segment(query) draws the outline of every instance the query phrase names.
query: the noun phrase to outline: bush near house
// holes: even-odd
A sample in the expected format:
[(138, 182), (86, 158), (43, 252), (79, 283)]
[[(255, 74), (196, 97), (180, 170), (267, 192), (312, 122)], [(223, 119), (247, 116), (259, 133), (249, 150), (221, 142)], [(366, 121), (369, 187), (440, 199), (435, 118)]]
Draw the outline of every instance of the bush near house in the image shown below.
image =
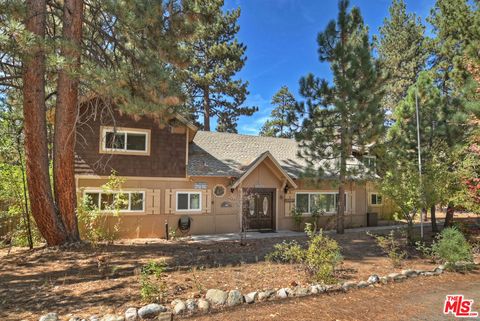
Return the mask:
[(281, 263), (293, 263), (300, 264), (313, 281), (329, 284), (336, 282), (335, 273), (335, 269), (343, 260), (338, 243), (334, 240), (323, 234), (322, 229), (318, 234), (313, 231), (311, 224), (307, 224), (306, 231), (309, 238), (307, 244), (307, 248), (304, 248), (295, 241), (287, 242), (285, 241), (274, 246), (274, 251), (270, 253), (266, 256), (266, 260)]
[(437, 238), (437, 240), (433, 243), (432, 248), (432, 254), (441, 261), (447, 265), (447, 268), (454, 269), (456, 264), (460, 262), (473, 262), (473, 255), (472, 246), (468, 242), (463, 234), (455, 227), (445, 228)]

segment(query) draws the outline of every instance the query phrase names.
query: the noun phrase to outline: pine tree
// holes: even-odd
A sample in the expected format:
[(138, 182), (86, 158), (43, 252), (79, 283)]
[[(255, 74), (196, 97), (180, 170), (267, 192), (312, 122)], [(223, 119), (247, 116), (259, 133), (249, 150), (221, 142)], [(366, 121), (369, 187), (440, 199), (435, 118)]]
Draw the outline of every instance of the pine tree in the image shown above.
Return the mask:
[(348, 12), (349, 0), (340, 0), (339, 5), (339, 12), (337, 20), (331, 21), (323, 32), (318, 35), (319, 52), (320, 62), (329, 62), (333, 76), (333, 83), (317, 78), (310, 74), (300, 80), (301, 95), (307, 99), (303, 105), (303, 110), (307, 112), (307, 116), (297, 137), (301, 141), (300, 145), (302, 149), (301, 154), (310, 164), (319, 164), (320, 160), (325, 160), (325, 167), (317, 174), (336, 177), (339, 188), (339, 201), (337, 213), (337, 233), (343, 233), (344, 229), (345, 194), (345, 186), (353, 169), (347, 167), (347, 160), (352, 154), (352, 145), (363, 146), (374, 141), (384, 131), (384, 114), (380, 105), (383, 95), (382, 88), (383, 78), (380, 73), (379, 64), (372, 56), (372, 47), (369, 39), (367, 27), (365, 26), (359, 9), (354, 7)]
[[(436, 204), (446, 204), (452, 195), (450, 189), (445, 189), (446, 186), (451, 186), (451, 176), (448, 171), (453, 165), (446, 139), (446, 123), (453, 120), (444, 120), (442, 110), (442, 96), (434, 81), (433, 74), (425, 71), (420, 74), (416, 83), (410, 87), (405, 98), (398, 104), (394, 114), (394, 122), (388, 132), (387, 139), (389, 152), (396, 161), (411, 165), (415, 168), (418, 159), (416, 107), (417, 101), (419, 108), (421, 153), (422, 159), (422, 188), (421, 203), (424, 209), (430, 208), (432, 219), (432, 231), (436, 232), (435, 208)], [(391, 175), (396, 175), (394, 170)]]
[(272, 97), (271, 103), (274, 107), (270, 115), (271, 119), (267, 120), (260, 131), (260, 136), (265, 136), (285, 138), (294, 138), (294, 133), (291, 124), (296, 122), (298, 118), (295, 112), (296, 110), (296, 101), (293, 95), (289, 90), (287, 86), (282, 86), (280, 90)]
[[(459, 144), (463, 144), (465, 138), (472, 129), (469, 122), (472, 112), (472, 108), (478, 105), (467, 102), (465, 95), (465, 87), (471, 78), (465, 58), (473, 43), (477, 43), (480, 36), (479, 16), (478, 3), (471, 3), (467, 0), (437, 0), (428, 19), (433, 28), (434, 37), (430, 43), (432, 55), (431, 63), (435, 76), (436, 81), (442, 93), (442, 120), (445, 130), (445, 140), (452, 152), (457, 148)], [(448, 204), (445, 226), (451, 225), (453, 217), (453, 203)], [(454, 126), (459, 123), (463, 126)]]
[(412, 13), (407, 13), (406, 5), (404, 0), (393, 0), (389, 9), (390, 17), (385, 19), (383, 24), (380, 28), (380, 37), (377, 42), (378, 53), (383, 69), (389, 74), (389, 78), (386, 82), (385, 87), (385, 96), (382, 103), (391, 114), (397, 105), (405, 96), (409, 87), (414, 84), (420, 71), (424, 68), (427, 57), (427, 52), (424, 35), (425, 27), (422, 23), (419, 17)]
[(258, 108), (242, 106), (248, 94), (247, 88), (248, 84), (240, 79), (234, 79), (235, 75), (244, 67), (246, 59), (245, 55), (246, 47), (235, 38), (239, 30), (237, 22), (240, 15), (240, 9), (229, 11), (223, 11), (224, 0), (215, 0), (211, 1), (203, 0), (198, 2), (197, 10), (204, 16), (206, 22), (198, 26), (193, 40), (186, 43), (186, 50), (192, 59), (191, 65), (188, 69), (187, 102), (185, 107), (194, 119), (203, 116), (202, 128), (207, 131), (211, 130), (210, 121), (212, 117), (218, 117), (217, 131), (236, 132), (236, 123), (239, 116), (253, 114)]
[[(94, 94), (124, 110), (137, 113), (154, 112), (161, 114), (171, 113), (171, 106), (179, 105), (182, 86), (175, 68), (186, 61), (179, 44), (185, 41), (192, 24), (196, 23), (198, 14), (194, 12), (190, 1), (181, 2), (173, 0), (155, 2), (134, 0), (110, 1), (90, 0), (85, 7), (83, 0), (66, 0), (61, 3), (41, 1), (12, 1), (0, 3), (2, 15), (0, 33), (0, 90), (9, 95), (17, 94), (21, 88), (23, 101), (26, 169), (31, 210), (39, 229), (49, 246), (79, 240), (76, 213), (76, 194), (74, 178), (74, 152), (79, 93)], [(50, 142), (47, 134), (47, 110), (55, 119), (53, 138)], [(53, 185), (50, 180), (49, 163), (49, 144), (53, 144)]]

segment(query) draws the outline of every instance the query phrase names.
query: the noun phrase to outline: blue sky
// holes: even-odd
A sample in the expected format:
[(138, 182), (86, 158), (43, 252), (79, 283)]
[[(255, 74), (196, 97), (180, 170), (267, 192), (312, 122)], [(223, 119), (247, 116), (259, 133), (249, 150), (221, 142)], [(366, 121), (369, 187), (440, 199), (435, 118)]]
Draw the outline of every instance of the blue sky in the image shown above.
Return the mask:
[[(251, 117), (241, 117), (238, 124), (238, 132), (244, 134), (255, 135), (268, 117), (272, 109), (270, 102), (272, 97), (282, 85), (287, 85), (294, 95), (299, 98), (299, 79), (310, 72), (318, 76), (328, 78), (330, 73), (328, 64), (319, 62), (317, 54), (317, 46), (316, 39), (318, 32), (323, 31), (329, 21), (337, 17), (337, 0), (226, 0), (224, 9), (241, 8), (239, 40), (247, 45), (247, 58), (246, 66), (237, 76), (248, 81), (250, 94), (244, 105), (254, 105), (259, 107), (259, 111)], [(351, 0), (351, 4), (360, 8), (366, 24), (370, 27), (370, 34), (376, 34), (384, 19), (388, 14), (389, 0)], [(407, 9), (425, 19), (434, 3), (434, 0), (407, 0)]]

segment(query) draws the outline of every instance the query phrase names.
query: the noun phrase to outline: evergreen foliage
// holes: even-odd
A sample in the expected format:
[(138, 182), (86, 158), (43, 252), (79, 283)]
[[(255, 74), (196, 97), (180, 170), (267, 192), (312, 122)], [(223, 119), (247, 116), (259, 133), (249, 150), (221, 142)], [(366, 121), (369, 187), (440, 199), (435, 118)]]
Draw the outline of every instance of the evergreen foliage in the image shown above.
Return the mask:
[(428, 53), (425, 43), (425, 27), (422, 23), (419, 17), (412, 13), (407, 12), (406, 5), (404, 0), (393, 0), (389, 9), (390, 17), (385, 19), (383, 24), (380, 28), (380, 36), (377, 42), (378, 52), (382, 67), (390, 75), (385, 84), (385, 96), (381, 104), (389, 111), (393, 112), (398, 103), (404, 98), (410, 86), (415, 83), (419, 73), (425, 66)]
[[(375, 141), (382, 135), (384, 128), (384, 113), (380, 104), (383, 94), (382, 84), (383, 80), (378, 62), (373, 58), (372, 48), (368, 34), (368, 29), (364, 24), (358, 7), (348, 11), (349, 1), (341, 0), (339, 4), (339, 10), (338, 19), (330, 22), (324, 31), (319, 34), (317, 39), (319, 47), (318, 51), (320, 62), (329, 62), (333, 76), (333, 83), (310, 74), (300, 80), (300, 93), (307, 100), (300, 104), (301, 112), (307, 114), (298, 136), (302, 150), (300, 156), (304, 157), (309, 163), (318, 165), (320, 160), (325, 160), (322, 168), (314, 167), (320, 176), (330, 175), (336, 177), (339, 187), (339, 195), (343, 195), (345, 191), (345, 185), (351, 169), (347, 167), (347, 160), (352, 154), (352, 149), (354, 145), (361, 147)], [(343, 234), (343, 214), (345, 209), (344, 198), (340, 196), (339, 201), (337, 220), (337, 231)]]
[(269, 121), (267, 120), (260, 131), (261, 136), (277, 137), (282, 138), (293, 138), (295, 133), (292, 125), (293, 125), (297, 122), (298, 118), (295, 112), (296, 110), (296, 101), (293, 95), (289, 90), (287, 86), (282, 86), (280, 90), (272, 97), (271, 103), (274, 107), (271, 113)]
[[(196, 2), (196, 9), (204, 19), (204, 23), (197, 25), (193, 38), (185, 43), (185, 51), (192, 60), (186, 74), (187, 80), (187, 97), (185, 108), (190, 117), (197, 122), (200, 127), (207, 131), (211, 130), (210, 120), (213, 116), (218, 118), (217, 131), (237, 133), (236, 127), (238, 118), (243, 115), (251, 115), (256, 111), (257, 107), (243, 105), (248, 94), (248, 82), (234, 77), (244, 66), (246, 61), (245, 53), (247, 47), (236, 39), (239, 29), (237, 22), (240, 15), (240, 8), (226, 12), (222, 8), (224, 0), (203, 0)], [(198, 123), (198, 117), (203, 116), (203, 121)]]

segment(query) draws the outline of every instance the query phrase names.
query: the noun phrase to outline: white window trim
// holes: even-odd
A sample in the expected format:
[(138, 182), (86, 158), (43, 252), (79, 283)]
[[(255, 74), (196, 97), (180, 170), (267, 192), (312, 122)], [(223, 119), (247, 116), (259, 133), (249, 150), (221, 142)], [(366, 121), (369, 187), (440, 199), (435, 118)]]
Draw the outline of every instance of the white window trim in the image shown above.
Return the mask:
[[(374, 155), (363, 155), (362, 158), (363, 158), (362, 162), (366, 159), (373, 159), (374, 161), (374, 165), (375, 165), (373, 169), (374, 172), (376, 172), (377, 166), (377, 157)], [(366, 166), (365, 163), (364, 166)], [(370, 169), (370, 167), (367, 168)]]
[[(200, 191), (177, 191), (176, 193), (175, 206), (176, 212), (184, 212), (195, 213), (193, 212), (201, 213), (202, 211), (202, 192)], [(188, 194), (188, 201), (187, 205), (188, 209), (179, 209), (178, 206), (178, 195), (180, 194)], [(199, 208), (197, 209), (190, 209), (190, 195), (193, 194), (198, 194), (199, 196)]]
[[(145, 191), (130, 190), (126, 191), (114, 191), (94, 190), (84, 190), (83, 195), (84, 199), (86, 196), (86, 194), (91, 193), (99, 193), (99, 200), (97, 205), (100, 212), (106, 213), (110, 213), (113, 211), (109, 210), (102, 210), (100, 209), (101, 203), (100, 205), (101, 199), (101, 194), (117, 194), (121, 193), (124, 194), (128, 194), (129, 196), (128, 204), (129, 208), (128, 210), (118, 210), (118, 212), (123, 213), (140, 213), (145, 212), (145, 204), (146, 200), (145, 195)], [(134, 194), (132, 193), (138, 194), (142, 194), (143, 201), (142, 204), (142, 209), (140, 210), (131, 210), (131, 194)]]
[[(369, 196), (368, 201), (370, 206), (374, 207), (378, 207), (383, 206), (383, 195), (380, 193), (373, 192), (369, 193)], [(379, 203), (373, 204), (372, 201), (372, 195), (377, 195), (376, 198), (378, 202), (378, 196), (379, 194), (382, 198), (382, 199), (381, 203)]]
[[(138, 129), (118, 127), (107, 127), (101, 126), (101, 152), (106, 153), (132, 154), (146, 155), (150, 155), (150, 136), (151, 132), (147, 129)], [(112, 132), (116, 134), (125, 134), (125, 145), (123, 149), (113, 148), (107, 148), (106, 145), (107, 142), (106, 137), (107, 132)], [(128, 134), (141, 134), (145, 135), (145, 150), (133, 150), (127, 149)]]
[[(340, 194), (337, 192), (330, 192), (332, 191), (326, 192), (321, 192), (303, 191), (299, 191), (295, 193), (295, 208), (297, 208), (297, 195), (300, 194), (308, 194), (308, 206), (309, 210), (311, 208), (310, 201), (310, 195), (313, 194), (330, 195), (334, 194), (332, 195)], [(351, 193), (345, 192), (346, 197), (347, 201), (345, 205), (345, 212), (349, 212), (350, 210), (350, 205), (348, 201), (349, 197), (350, 195), (351, 197)], [(334, 214), (338, 212), (335, 210), (336, 211), (324, 212), (328, 215)], [(305, 216), (311, 215), (311, 212), (305, 212), (301, 214)], [(337, 204), (335, 204), (334, 208), (337, 208)]]

